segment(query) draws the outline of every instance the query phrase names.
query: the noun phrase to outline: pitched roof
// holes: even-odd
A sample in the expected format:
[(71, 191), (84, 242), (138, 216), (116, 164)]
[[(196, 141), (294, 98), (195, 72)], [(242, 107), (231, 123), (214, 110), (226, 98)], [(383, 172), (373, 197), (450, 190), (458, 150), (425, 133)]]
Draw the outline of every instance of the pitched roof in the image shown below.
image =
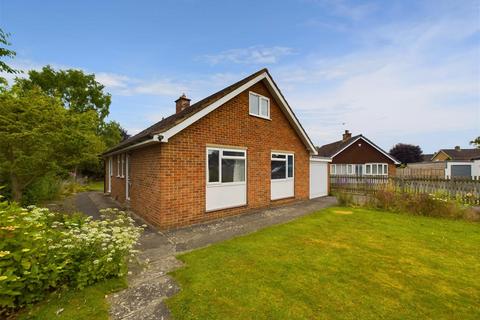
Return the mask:
[(358, 138), (363, 136), (361, 135), (356, 135), (346, 140), (342, 140), (336, 141), (332, 143), (326, 144), (320, 147), (317, 147), (318, 156), (329, 157), (331, 157), (350, 144)]
[(267, 82), (271, 81), (271, 85), (275, 87), (282, 101), (290, 111), (294, 121), (298, 128), (305, 138), (304, 143), (310, 145), (313, 152), (315, 151), (313, 144), (293, 112), (286, 102), (282, 94), (271, 77), (267, 69), (264, 68), (233, 84), (197, 102), (177, 113), (163, 119), (137, 134), (129, 138), (103, 153), (105, 155), (117, 152), (123, 149), (152, 138), (153, 136), (166, 131), (178, 125), (203, 110), (234, 92), (236, 90), (263, 74), (266, 74)]
[(450, 160), (472, 160), (477, 158), (480, 157), (480, 149), (478, 148), (475, 148), (471, 149), (440, 149), (432, 158), (438, 154), (439, 152), (443, 152), (447, 154), (449, 156)]
[(339, 153), (345, 149), (356, 141), (361, 138), (387, 157), (392, 160), (396, 164), (400, 164), (400, 162), (392, 156), (386, 152), (367, 138), (361, 134), (359, 134), (350, 138), (346, 140), (340, 140), (332, 143), (317, 147), (318, 156), (329, 157), (333, 158)]
[(422, 154), (422, 162), (430, 162), (431, 160), (434, 155), (435, 154)]

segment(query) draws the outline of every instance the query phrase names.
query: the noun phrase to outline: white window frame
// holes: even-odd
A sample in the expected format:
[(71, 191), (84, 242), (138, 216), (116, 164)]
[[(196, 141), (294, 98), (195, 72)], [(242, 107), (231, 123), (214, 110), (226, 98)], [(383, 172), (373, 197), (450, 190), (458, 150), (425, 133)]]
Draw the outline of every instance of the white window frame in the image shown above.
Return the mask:
[[(364, 175), (377, 176), (388, 176), (388, 164), (386, 163), (367, 163), (363, 166), (365, 166)], [(378, 172), (379, 167), (383, 168), (382, 169), (382, 173), (380, 175)], [(375, 165), (376, 171), (375, 169), (376, 173), (373, 173), (373, 169)], [(367, 167), (371, 168), (370, 169), (370, 172), (367, 173)]]
[(124, 169), (125, 165), (125, 154), (121, 154), (121, 178), (125, 178), (125, 167)]
[[(295, 176), (295, 157), (294, 153), (273, 152), (272, 152), (271, 153), (271, 161), (283, 161), (285, 162), (285, 177), (287, 178), (276, 179), (272, 179), (271, 176), (271, 169), (270, 172), (270, 177), (272, 181), (280, 181), (293, 180)], [(293, 160), (292, 167), (292, 177), (288, 177), (288, 156), (292, 156), (292, 162)], [(285, 155), (285, 159), (279, 158), (273, 158), (273, 155)], [(271, 168), (271, 162), (270, 163), (270, 170)]]
[[(270, 120), (270, 99), (257, 93), (250, 91), (249, 94), (249, 115), (257, 117), (264, 119)], [(256, 114), (251, 112), (250, 103), (250, 95), (252, 95), (258, 97), (258, 106), (259, 114)], [(267, 101), (267, 116), (262, 115), (261, 112), (261, 101), (262, 99)]]
[(109, 157), (108, 165), (109, 171), (109, 176), (112, 177), (113, 175), (113, 157)]
[(118, 154), (117, 157), (117, 177), (120, 177), (120, 154)]
[[(211, 147), (206, 147), (206, 179), (207, 185), (211, 186), (216, 185), (237, 185), (246, 184), (247, 178), (247, 149), (233, 149), (229, 148)], [(245, 181), (227, 182), (222, 182), (222, 159), (234, 159), (241, 160), (241, 159), (245, 160), (244, 173)], [(219, 151), (219, 166), (218, 170), (219, 174), (219, 181), (215, 182), (210, 182), (209, 179), (208, 153), (210, 150)], [(229, 155), (224, 156), (223, 153), (224, 151), (243, 152), (245, 156), (227, 156)]]
[(347, 168), (345, 169), (347, 169), (346, 174), (349, 175), (354, 175), (355, 173), (353, 169), (353, 165), (351, 164), (347, 164)]

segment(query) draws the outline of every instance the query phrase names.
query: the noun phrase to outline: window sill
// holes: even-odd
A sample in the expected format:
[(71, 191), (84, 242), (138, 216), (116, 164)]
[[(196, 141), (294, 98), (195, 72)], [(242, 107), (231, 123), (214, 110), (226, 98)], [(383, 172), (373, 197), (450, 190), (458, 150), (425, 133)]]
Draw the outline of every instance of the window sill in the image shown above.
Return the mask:
[(266, 120), (271, 121), (271, 118), (270, 117), (266, 117), (259, 115), (251, 113), (249, 113), (249, 115), (255, 117)]
[(207, 183), (207, 187), (216, 187), (229, 186), (240, 185), (244, 185), (247, 183), (244, 181), (240, 182), (236, 182), (220, 183)]
[(294, 177), (288, 177), (290, 178), (275, 179), (271, 179), (271, 182), (281, 182), (290, 181), (294, 181)]
[(245, 207), (244, 208), (248, 207), (248, 204), (246, 203), (244, 204), (240, 205), (228, 206), (214, 209), (206, 210), (205, 209), (205, 214), (206, 214), (218, 211), (230, 209), (239, 208)]

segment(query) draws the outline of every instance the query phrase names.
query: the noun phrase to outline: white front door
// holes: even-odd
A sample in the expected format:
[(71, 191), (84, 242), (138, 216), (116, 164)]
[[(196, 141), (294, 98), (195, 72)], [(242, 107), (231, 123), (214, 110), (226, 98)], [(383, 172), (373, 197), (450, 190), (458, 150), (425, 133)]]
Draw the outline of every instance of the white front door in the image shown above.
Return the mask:
[(271, 157), (271, 200), (283, 199), (284, 198), (294, 197), (294, 154), (272, 152)]
[(315, 160), (310, 160), (310, 199), (328, 195), (328, 169), (329, 165), (328, 162)]

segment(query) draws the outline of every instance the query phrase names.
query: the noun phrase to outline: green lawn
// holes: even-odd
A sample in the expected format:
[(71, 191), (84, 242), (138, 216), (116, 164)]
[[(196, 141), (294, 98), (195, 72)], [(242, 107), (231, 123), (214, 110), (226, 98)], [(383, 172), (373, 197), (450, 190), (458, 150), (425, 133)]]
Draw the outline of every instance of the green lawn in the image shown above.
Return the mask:
[(89, 191), (102, 191), (103, 193), (104, 187), (104, 182), (103, 180), (101, 181), (97, 181), (89, 182), (86, 186), (86, 190)]
[(17, 320), (49, 320), (53, 319), (60, 320), (109, 320), (109, 306), (105, 298), (107, 294), (126, 288), (127, 284), (123, 277), (118, 279), (111, 279), (80, 290), (69, 289), (61, 290), (51, 293), (47, 299), (21, 312)]
[(346, 208), (330, 208), (286, 224), (269, 228), (259, 232), (188, 253), (179, 257), (187, 266), (172, 273), (183, 288), (179, 293), (166, 302), (176, 319), (405, 319), (480, 319), (480, 224)]

